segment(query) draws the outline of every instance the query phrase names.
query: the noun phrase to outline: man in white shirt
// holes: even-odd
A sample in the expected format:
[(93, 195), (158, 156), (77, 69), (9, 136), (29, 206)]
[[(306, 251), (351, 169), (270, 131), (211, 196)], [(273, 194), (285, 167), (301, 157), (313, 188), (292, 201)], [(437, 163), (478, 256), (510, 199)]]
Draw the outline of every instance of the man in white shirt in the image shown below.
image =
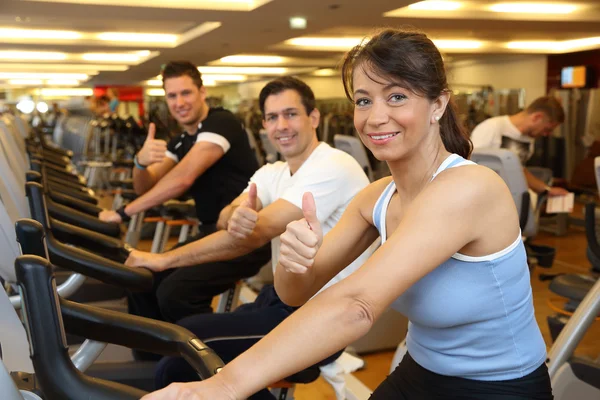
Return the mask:
[[(249, 187), (221, 212), (218, 224), (222, 230), (180, 248), (161, 254), (155, 254), (133, 251), (126, 264), (130, 266), (146, 267), (156, 271), (182, 267), (238, 257), (272, 241), (272, 267), (276, 266), (279, 253), (279, 237), (290, 222), (304, 218), (302, 201), (304, 193), (311, 192), (316, 204), (316, 215), (325, 234), (336, 224), (353, 197), (370, 183), (360, 165), (349, 155), (318, 141), (316, 131), (319, 124), (320, 113), (315, 107), (314, 93), (306, 84), (292, 77), (283, 77), (270, 82), (262, 89), (259, 99), (265, 128), (271, 141), (286, 161), (263, 166), (251, 178)], [(177, 323), (190, 330), (211, 347), (226, 362), (231, 361), (274, 328), (295, 310), (279, 299), (271, 284), (263, 289), (254, 303), (243, 305), (230, 314), (201, 314), (185, 318)], [(183, 359), (167, 358), (160, 363), (157, 374), (157, 387), (163, 387), (175, 381), (197, 380), (197, 375)], [(364, 259), (364, 254), (334, 278), (328, 285), (342, 279), (358, 268)]]
[[(557, 99), (551, 96), (547, 96), (536, 99), (525, 110), (513, 115), (500, 116), (488, 119), (476, 126), (471, 135), (474, 149), (483, 148), (504, 148), (515, 152), (519, 157), (523, 165), (530, 159), (534, 152), (535, 140), (539, 137), (550, 135), (557, 126), (563, 123), (565, 117), (563, 108)], [(524, 172), (530, 189), (539, 194), (546, 193), (550, 196), (560, 196), (568, 193), (565, 189), (558, 187), (551, 187), (524, 168)]]

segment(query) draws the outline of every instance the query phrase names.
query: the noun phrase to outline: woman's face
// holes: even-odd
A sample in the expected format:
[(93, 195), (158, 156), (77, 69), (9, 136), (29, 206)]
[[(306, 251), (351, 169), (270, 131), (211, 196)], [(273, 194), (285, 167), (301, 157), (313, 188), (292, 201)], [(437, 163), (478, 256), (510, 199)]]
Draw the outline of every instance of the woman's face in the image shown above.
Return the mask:
[(355, 69), (353, 76), (354, 98), (354, 124), (364, 144), (374, 155), (378, 160), (391, 161), (398, 160), (411, 153), (424, 143), (425, 139), (433, 133), (439, 135), (439, 127), (432, 129), (438, 122), (434, 119), (438, 114), (441, 118), (444, 109), (436, 105), (439, 101), (430, 102), (427, 98), (418, 95), (409, 89), (398, 85), (368, 69), (359, 65)]

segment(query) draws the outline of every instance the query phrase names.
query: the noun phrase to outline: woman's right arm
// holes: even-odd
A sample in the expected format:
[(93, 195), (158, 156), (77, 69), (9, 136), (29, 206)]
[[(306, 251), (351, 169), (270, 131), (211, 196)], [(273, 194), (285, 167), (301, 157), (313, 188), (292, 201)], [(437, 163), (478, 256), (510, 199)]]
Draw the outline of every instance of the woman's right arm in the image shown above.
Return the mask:
[(304, 219), (290, 223), (285, 233), (281, 235), (280, 257), (275, 274), (275, 288), (282, 301), (291, 306), (301, 306), (319, 291), (322, 287), (363, 253), (377, 238), (379, 234), (373, 225), (371, 216), (374, 203), (381, 192), (382, 183), (376, 182), (359, 192), (345, 210), (340, 220), (323, 239), (321, 228), (316, 216), (316, 209), (313, 197), (310, 193), (305, 193), (303, 200)]

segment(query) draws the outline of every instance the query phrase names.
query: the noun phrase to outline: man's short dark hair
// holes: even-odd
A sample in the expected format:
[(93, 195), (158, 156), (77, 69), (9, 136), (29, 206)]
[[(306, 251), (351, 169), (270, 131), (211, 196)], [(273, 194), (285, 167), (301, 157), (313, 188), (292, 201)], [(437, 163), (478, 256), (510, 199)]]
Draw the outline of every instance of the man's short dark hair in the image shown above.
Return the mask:
[(187, 61), (171, 61), (164, 66), (161, 72), (163, 83), (163, 88), (165, 80), (170, 78), (174, 78), (184, 76), (189, 76), (193, 81), (195, 85), (200, 89), (203, 85), (201, 75), (196, 66), (194, 66), (191, 62)]
[(557, 123), (562, 124), (565, 119), (565, 114), (563, 108), (561, 104), (555, 97), (551, 96), (544, 96), (546, 97), (541, 97), (535, 100), (526, 108), (526, 112), (529, 114), (536, 112), (542, 112), (547, 115), (552, 123)]
[(294, 90), (300, 95), (302, 103), (308, 115), (315, 107), (316, 103), (314, 94), (311, 88), (304, 82), (296, 78), (287, 76), (275, 79), (266, 84), (261, 91), (259, 97), (259, 106), (264, 118), (265, 111), (264, 106), (267, 98), (272, 95), (276, 95), (286, 90)]

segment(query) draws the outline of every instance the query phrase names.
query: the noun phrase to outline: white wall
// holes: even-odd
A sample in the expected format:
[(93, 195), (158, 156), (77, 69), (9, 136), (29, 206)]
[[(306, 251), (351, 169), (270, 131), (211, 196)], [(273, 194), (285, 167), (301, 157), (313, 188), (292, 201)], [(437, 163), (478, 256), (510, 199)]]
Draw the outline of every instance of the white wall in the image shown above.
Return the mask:
[(528, 104), (536, 98), (546, 95), (547, 67), (547, 56), (539, 55), (530, 56), (518, 55), (504, 55), (492, 57), (483, 57), (451, 63), (448, 68), (448, 80), (452, 89), (457, 90), (477, 89), (477, 86), (491, 86), (495, 89), (525, 89), (525, 103)]

